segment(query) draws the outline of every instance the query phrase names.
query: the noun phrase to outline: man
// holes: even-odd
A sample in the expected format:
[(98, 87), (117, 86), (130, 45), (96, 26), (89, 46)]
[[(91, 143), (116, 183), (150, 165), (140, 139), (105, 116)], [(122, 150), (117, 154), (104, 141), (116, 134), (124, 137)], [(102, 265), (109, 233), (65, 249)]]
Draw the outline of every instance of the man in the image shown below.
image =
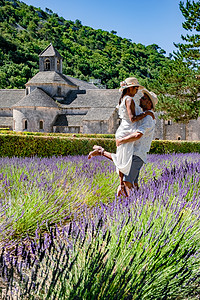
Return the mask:
[[(129, 174), (123, 176), (123, 183), (121, 184), (121, 188), (123, 191), (123, 184), (125, 187), (126, 193), (129, 194), (134, 185), (138, 190), (138, 179), (140, 170), (142, 166), (147, 160), (147, 153), (149, 152), (154, 133), (155, 127), (155, 120), (151, 116), (147, 116), (142, 120), (138, 122), (138, 126), (136, 131), (131, 134), (120, 139), (116, 140), (116, 145), (118, 146), (125, 143), (134, 142), (134, 147), (131, 168)], [(155, 110), (155, 106), (157, 103), (157, 96), (152, 92), (147, 91), (149, 90), (143, 89), (143, 95), (140, 100), (140, 105), (144, 112), (151, 109)]]
[[(129, 195), (131, 189), (135, 186), (138, 190), (138, 179), (140, 170), (143, 164), (146, 163), (147, 157), (147, 152), (149, 151), (153, 137), (154, 132), (155, 128), (155, 120), (149, 114), (145, 118), (137, 122), (138, 124), (136, 131), (122, 138), (116, 140), (116, 145), (119, 146), (122, 144), (130, 143), (134, 143), (133, 153), (132, 160), (131, 168), (128, 175), (124, 175), (122, 180), (120, 177), (120, 185), (118, 189), (118, 195), (122, 194)], [(142, 91), (143, 95), (140, 100), (140, 105), (144, 112), (146, 111), (150, 111), (151, 109), (155, 110), (155, 106), (157, 102), (157, 97), (154, 93), (144, 89)], [(94, 146), (95, 151), (90, 152), (88, 158), (95, 156), (100, 155), (104, 156), (112, 160), (112, 154), (106, 151), (100, 146)]]

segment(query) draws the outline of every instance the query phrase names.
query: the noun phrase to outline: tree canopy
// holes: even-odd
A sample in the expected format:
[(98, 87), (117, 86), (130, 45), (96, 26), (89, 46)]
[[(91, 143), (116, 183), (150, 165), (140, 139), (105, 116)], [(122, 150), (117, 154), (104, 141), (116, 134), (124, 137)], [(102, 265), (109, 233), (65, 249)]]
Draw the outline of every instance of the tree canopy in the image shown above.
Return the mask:
[(162, 69), (156, 81), (157, 83), (154, 82), (154, 87), (160, 95), (158, 109), (164, 111), (165, 111), (164, 118), (167, 119), (171, 119), (177, 122), (187, 123), (190, 119), (197, 119), (200, 113), (200, 83), (199, 79), (200, 69), (200, 36), (198, 33), (200, 30), (200, 1), (193, 1), (187, 0), (185, 4), (181, 1), (179, 6), (182, 13), (185, 18), (185, 22), (182, 24), (184, 29), (188, 31), (192, 31), (191, 35), (182, 36), (184, 43), (175, 44), (178, 50), (175, 54), (176, 59), (172, 63), (170, 62), (167, 67)]
[(162, 116), (162, 118), (168, 120), (170, 119), (176, 122), (187, 123), (192, 119), (197, 119), (199, 115), (200, 111), (200, 102), (198, 92), (199, 94), (199, 86), (200, 86), (198, 78), (196, 76), (196, 72), (187, 67), (187, 65), (180, 60), (177, 59), (170, 64), (166, 67), (164, 67), (160, 73), (158, 78), (153, 81), (153, 84), (150, 82), (147, 83), (151, 90), (151, 86), (155, 92), (159, 95), (159, 101), (157, 106), (157, 110), (165, 112)]
[(176, 53), (177, 57), (184, 59), (190, 64), (190, 66), (196, 69), (200, 72), (200, 1), (195, 1), (187, 0), (185, 4), (182, 0), (179, 5), (181, 11), (185, 19), (185, 21), (182, 25), (185, 30), (190, 32), (192, 34), (183, 35), (181, 36), (183, 41), (183, 43), (181, 43), (175, 44), (178, 49), (178, 52)]

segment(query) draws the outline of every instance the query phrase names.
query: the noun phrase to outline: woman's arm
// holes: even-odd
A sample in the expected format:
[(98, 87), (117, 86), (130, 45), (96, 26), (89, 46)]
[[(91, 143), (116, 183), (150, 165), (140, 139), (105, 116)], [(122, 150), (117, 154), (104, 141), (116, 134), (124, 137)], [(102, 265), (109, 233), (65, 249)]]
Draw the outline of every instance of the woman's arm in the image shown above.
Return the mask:
[(142, 112), (141, 114), (137, 115), (135, 113), (135, 104), (132, 98), (130, 97), (128, 97), (125, 101), (126, 106), (128, 114), (130, 121), (134, 123), (135, 122), (139, 121), (146, 117), (148, 115), (150, 115), (154, 120), (155, 118), (155, 117), (153, 113), (154, 112), (148, 111)]

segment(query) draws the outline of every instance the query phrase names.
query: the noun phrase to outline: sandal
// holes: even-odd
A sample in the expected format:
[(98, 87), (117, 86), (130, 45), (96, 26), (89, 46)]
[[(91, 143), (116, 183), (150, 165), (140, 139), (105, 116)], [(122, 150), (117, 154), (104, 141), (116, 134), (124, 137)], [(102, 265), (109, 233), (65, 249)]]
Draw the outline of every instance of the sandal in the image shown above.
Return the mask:
[(97, 149), (92, 151), (91, 151), (88, 156), (88, 159), (90, 159), (94, 156), (101, 156), (102, 155), (100, 151)]
[(94, 144), (93, 149), (100, 151), (101, 155), (103, 155), (104, 151), (105, 151), (103, 147), (96, 145), (95, 146)]

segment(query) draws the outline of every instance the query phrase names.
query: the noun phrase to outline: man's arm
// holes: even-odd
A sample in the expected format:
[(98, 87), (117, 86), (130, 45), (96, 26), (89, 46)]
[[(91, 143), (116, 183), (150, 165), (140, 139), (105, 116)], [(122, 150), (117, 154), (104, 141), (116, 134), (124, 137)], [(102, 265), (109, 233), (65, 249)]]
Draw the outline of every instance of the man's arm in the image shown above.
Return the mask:
[(122, 144), (125, 144), (126, 143), (135, 141), (141, 138), (143, 134), (143, 133), (137, 131), (133, 133), (122, 138), (116, 140), (116, 145), (117, 147)]

